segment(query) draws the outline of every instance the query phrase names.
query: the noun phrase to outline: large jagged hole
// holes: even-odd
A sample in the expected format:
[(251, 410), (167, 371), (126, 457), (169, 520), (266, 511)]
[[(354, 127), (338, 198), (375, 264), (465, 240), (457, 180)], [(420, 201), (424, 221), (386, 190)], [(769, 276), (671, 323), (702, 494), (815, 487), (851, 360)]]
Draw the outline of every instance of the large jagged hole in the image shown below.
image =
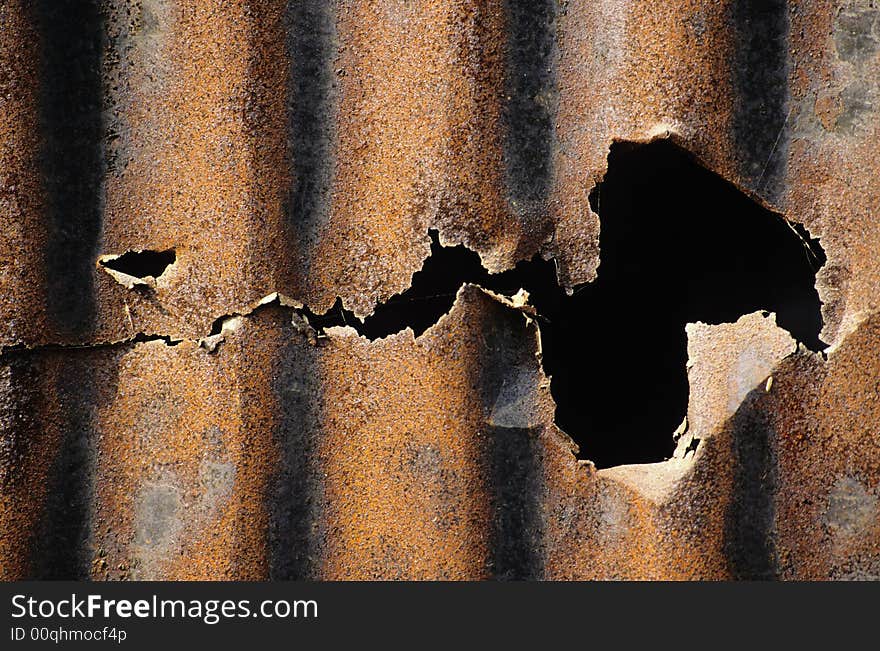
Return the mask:
[(129, 251), (115, 258), (105, 258), (100, 261), (101, 265), (109, 269), (137, 278), (145, 278), (149, 277), (158, 278), (163, 274), (168, 267), (176, 261), (176, 255), (173, 249), (162, 251), (154, 251), (150, 250), (138, 251)]
[(435, 236), (431, 254), (407, 291), (381, 305), (362, 324), (338, 304), (325, 315), (308, 314), (314, 326), (349, 325), (371, 339), (387, 336), (409, 326), (419, 335), (450, 309), (457, 290), (466, 281), (509, 295), (524, 287), (537, 311), (543, 346), (543, 362), (557, 406), (556, 423), (579, 444), (582, 456), (601, 466), (662, 461), (673, 452), (672, 434), (686, 413), (688, 392), (685, 324), (733, 322), (741, 316), (761, 309), (777, 312), (777, 323), (813, 351), (824, 347), (818, 336), (821, 326), (820, 302), (814, 286), (816, 270), (826, 261), (820, 245), (803, 229), (766, 210), (666, 140), (648, 144), (617, 143), (611, 149), (607, 176), (590, 197), (601, 222), (601, 262), (597, 280), (568, 295), (557, 285), (554, 264), (540, 259), (519, 264), (514, 270), (498, 275), (487, 274), (476, 254), (462, 247), (440, 247)]
[[(561, 427), (577, 422), (581, 393), (600, 396), (596, 408), (580, 418), (589, 436), (584, 451), (601, 466), (662, 460), (673, 452), (671, 434), (686, 414), (688, 393), (685, 323), (693, 322), (722, 323), (761, 309), (777, 313), (777, 323), (811, 350), (821, 350), (821, 305), (815, 286), (815, 272), (826, 262), (823, 250), (804, 229), (763, 208), (718, 176), (697, 164), (689, 155), (666, 140), (646, 145), (623, 143), (612, 145), (607, 176), (591, 195), (591, 202), (601, 221), (599, 277), (579, 295), (586, 309), (584, 337), (593, 344), (589, 353), (576, 353), (571, 366), (561, 359), (548, 363), (548, 371), (560, 376), (557, 419)], [(584, 383), (571, 375), (579, 363), (597, 366), (604, 377), (589, 377)], [(555, 340), (564, 355), (571, 341), (567, 336)]]

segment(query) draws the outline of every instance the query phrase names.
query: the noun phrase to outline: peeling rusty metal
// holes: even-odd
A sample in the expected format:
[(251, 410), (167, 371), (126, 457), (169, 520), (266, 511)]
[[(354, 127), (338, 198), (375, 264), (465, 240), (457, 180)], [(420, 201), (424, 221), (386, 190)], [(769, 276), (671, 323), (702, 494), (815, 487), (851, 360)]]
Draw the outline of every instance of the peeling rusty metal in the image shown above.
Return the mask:
[[(177, 579), (880, 579), (880, 361), (880, 220), (880, 9), (866, 0), (679, 0), (646, 3), (576, 0), (383, 1), (9, 0), (0, 4), (0, 540), (0, 578)], [(502, 296), (465, 284), (449, 313), (417, 338), (410, 328), (373, 342), (347, 327), (315, 328), (308, 319), (340, 306), (362, 319), (407, 289), (430, 252), (429, 230), (445, 245), (464, 244), (494, 273), (536, 257), (554, 260), (559, 283), (571, 291), (601, 274), (600, 221), (588, 198), (605, 173), (612, 142), (669, 139), (753, 199), (820, 238), (828, 261), (817, 273), (826, 351), (808, 352), (760, 311), (727, 323), (688, 325), (689, 407), (673, 457), (662, 462), (597, 469), (555, 424), (551, 382), (541, 366), (541, 320), (524, 293)], [(173, 264), (142, 277), (106, 265), (130, 251), (174, 252)]]

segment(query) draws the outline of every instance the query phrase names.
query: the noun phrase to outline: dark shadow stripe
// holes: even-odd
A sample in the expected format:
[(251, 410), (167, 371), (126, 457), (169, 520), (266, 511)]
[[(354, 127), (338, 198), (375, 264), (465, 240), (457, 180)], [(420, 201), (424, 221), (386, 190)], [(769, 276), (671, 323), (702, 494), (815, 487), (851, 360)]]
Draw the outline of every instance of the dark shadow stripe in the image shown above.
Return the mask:
[(96, 308), (93, 294), (94, 266), (101, 229), (102, 195), (102, 116), (103, 96), (101, 70), (104, 25), (96, 0), (34, 0), (32, 9), (39, 34), (41, 59), (39, 101), (39, 118), (41, 138), (40, 162), (44, 179), (46, 239), (43, 266), (46, 277), (46, 302), (49, 315), (62, 332), (77, 335), (86, 334), (93, 323)]
[(100, 361), (92, 355), (82, 355), (81, 351), (54, 356), (57, 368), (54, 372), (54, 385), (48, 387), (48, 392), (62, 411), (59, 447), (49, 474), (50, 482), (44, 511), (35, 542), (34, 563), (34, 578), (45, 580), (85, 580), (89, 578), (90, 562), (88, 550), (92, 512), (95, 466), (95, 456), (92, 414), (97, 403), (98, 393), (93, 367)]
[(538, 437), (541, 430), (493, 424), (492, 415), (503, 391), (515, 395), (517, 389), (505, 388), (505, 383), (516, 382), (516, 377), (534, 367), (536, 361), (532, 353), (534, 345), (520, 315), (493, 305), (482, 329), (486, 348), (478, 370), (478, 387), (487, 419), (485, 434), (485, 461), (492, 515), (489, 565), (491, 576), (498, 580), (540, 580), (544, 574), (542, 549), (544, 533), (541, 504), (545, 492), (543, 480), (543, 447)]
[(290, 328), (284, 328), (284, 335), (288, 342), (279, 352), (274, 390), (279, 410), (277, 438), (281, 453), (280, 466), (270, 489), (269, 510), (269, 571), (271, 580), (296, 580), (319, 579), (320, 563), (326, 538), (323, 528), (323, 483), (317, 458), (321, 410), (321, 389), (314, 349)]
[(789, 28), (788, 3), (784, 0), (735, 0), (733, 7), (735, 53), (732, 60), (734, 101), (733, 132), (741, 172), (750, 188), (771, 200), (777, 200), (781, 195), (785, 179), (790, 131), (787, 118), (789, 95), (788, 77), (789, 69)]
[(747, 398), (732, 419), (732, 442), (734, 469), (733, 488), (725, 520), (725, 552), (734, 578), (749, 580), (772, 580), (778, 577), (778, 563), (775, 542), (775, 498), (777, 487), (777, 474), (776, 433), (760, 402), (763, 390), (755, 390)]
[(540, 541), (543, 535), (543, 528), (540, 524), (540, 506), (538, 502), (543, 494), (543, 483), (541, 463), (542, 452), (536, 433), (528, 429), (491, 427), (487, 433), (491, 450), (491, 477), (494, 494), (491, 567), (493, 578), (500, 580), (540, 580), (543, 576), (543, 563), (540, 551)]
[(506, 102), (503, 114), (506, 129), (505, 148), (505, 162), (509, 195), (519, 213), (533, 210), (546, 199), (551, 182), (555, 116), (557, 108), (557, 94), (555, 72), (555, 34), (556, 0), (506, 0), (505, 7), (507, 22), (507, 55), (505, 81)]
[(336, 0), (300, 0), (289, 2), (287, 13), (287, 49), (290, 62), (288, 91), (289, 113), (288, 129), (291, 149), (293, 184), (286, 211), (288, 221), (299, 240), (300, 246), (312, 244), (317, 235), (318, 228), (327, 215), (332, 180), (331, 178), (335, 137), (335, 112), (338, 81), (334, 65), (336, 54)]

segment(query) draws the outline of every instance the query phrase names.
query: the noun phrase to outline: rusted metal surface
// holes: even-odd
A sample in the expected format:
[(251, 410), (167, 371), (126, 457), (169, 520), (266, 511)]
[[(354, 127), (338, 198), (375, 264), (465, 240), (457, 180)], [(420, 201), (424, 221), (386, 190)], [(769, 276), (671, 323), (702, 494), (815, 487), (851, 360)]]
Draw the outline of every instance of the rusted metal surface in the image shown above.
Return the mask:
[[(465, 288), (453, 312), (417, 341), (407, 332), (372, 344), (349, 330), (331, 331), (329, 341), (317, 347), (291, 325), (286, 311), (272, 306), (244, 319), (215, 355), (186, 342), (172, 347), (159, 342), (74, 351), (13, 353), (6, 367), (4, 427), (12, 433), (4, 460), (4, 564), (11, 574), (52, 576), (74, 566), (93, 578), (282, 578), (477, 578), (509, 576), (543, 578), (677, 578), (878, 576), (878, 534), (876, 414), (876, 322), (868, 321), (825, 361), (810, 352), (791, 355), (773, 365), (773, 383), (759, 382), (733, 412), (696, 435), (703, 444), (664, 463), (596, 471), (574, 459), (567, 437), (555, 428), (547, 382), (538, 363), (535, 325), (523, 314), (474, 288)], [(730, 341), (723, 325), (705, 335), (694, 366), (714, 362), (715, 346)]]
[[(880, 457), (878, 379), (880, 268), (880, 9), (867, 0), (602, 2), (494, 0), (402, 1), (6, 0), (0, 14), (0, 578), (316, 578), (880, 578)], [(303, 323), (303, 306), (323, 314), (339, 299), (360, 317), (407, 288), (430, 251), (429, 230), (476, 251), (491, 272), (538, 255), (555, 259), (559, 281), (568, 288), (595, 279), (599, 262), (599, 220), (587, 197), (605, 172), (610, 143), (669, 138), (723, 178), (820, 239), (828, 260), (817, 276), (827, 352), (800, 350), (770, 315), (748, 314), (735, 324), (688, 326), (690, 402), (675, 455), (666, 462), (599, 470), (575, 457), (573, 442), (553, 424), (554, 404), (540, 362), (540, 321), (520, 302), (465, 285), (450, 313), (417, 339), (409, 330), (373, 342), (341, 327), (320, 335)], [(99, 265), (100, 255), (173, 250), (177, 259), (150, 286), (125, 286)]]
[[(480, 253), (489, 270), (502, 270), (539, 252), (556, 258), (561, 282), (569, 286), (593, 279), (598, 261), (598, 222), (586, 197), (605, 169), (608, 146), (615, 139), (673, 138), (712, 169), (820, 236), (830, 257), (819, 282), (829, 343), (876, 308), (877, 187), (872, 163), (876, 158), (877, 9), (867, 2), (670, 2), (658, 3), (516, 2), (223, 2), (120, 2), (5, 3), (4, 14), (4, 194), (9, 226), (4, 249), (4, 310), (24, 315), (5, 324), (4, 345), (116, 341), (140, 332), (201, 336), (219, 316), (241, 311), (275, 290), (323, 312), (339, 297), (360, 316), (405, 287), (428, 253), (428, 227), (439, 229), (443, 243), (463, 242)], [(94, 265), (99, 254), (175, 248), (179, 258), (148, 296), (127, 291)], [(47, 40), (70, 21), (74, 35), (58, 43)], [(82, 161), (72, 172), (63, 166), (70, 156)]]

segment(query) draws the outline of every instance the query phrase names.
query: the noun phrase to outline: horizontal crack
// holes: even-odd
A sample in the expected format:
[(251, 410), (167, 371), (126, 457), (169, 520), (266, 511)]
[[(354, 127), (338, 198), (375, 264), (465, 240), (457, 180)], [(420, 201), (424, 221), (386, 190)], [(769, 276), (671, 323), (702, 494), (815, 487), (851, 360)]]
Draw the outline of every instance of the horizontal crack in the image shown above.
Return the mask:
[(151, 334), (140, 332), (130, 337), (118, 340), (81, 344), (48, 343), (35, 346), (29, 346), (25, 344), (15, 344), (3, 347), (0, 351), (0, 361), (10, 354), (51, 351), (102, 349), (108, 349), (133, 344), (160, 341), (171, 347), (176, 346), (187, 339), (181, 338), (175, 338), (169, 335)]

